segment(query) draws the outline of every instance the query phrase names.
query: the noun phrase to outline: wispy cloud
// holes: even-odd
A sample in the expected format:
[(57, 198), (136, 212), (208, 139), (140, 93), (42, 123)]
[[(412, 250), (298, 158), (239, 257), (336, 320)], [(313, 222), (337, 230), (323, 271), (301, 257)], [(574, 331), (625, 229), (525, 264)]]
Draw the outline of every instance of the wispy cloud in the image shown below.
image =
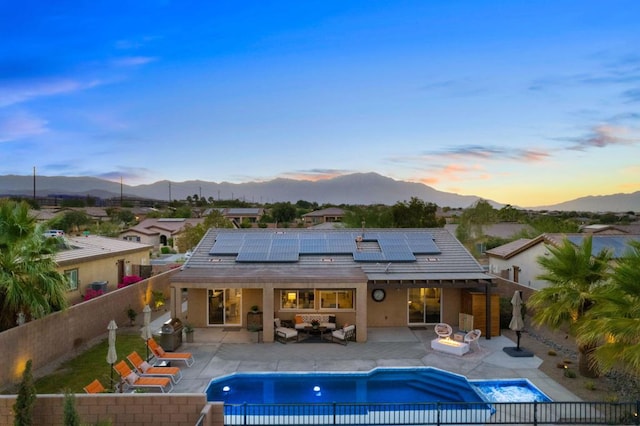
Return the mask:
[(153, 62), (159, 59), (155, 57), (139, 56), (132, 56), (130, 57), (125, 57), (117, 59), (112, 61), (113, 65), (120, 67), (132, 67), (144, 65)]
[(622, 93), (622, 97), (628, 102), (634, 103), (636, 102), (640, 102), (640, 88), (633, 88), (635, 89), (630, 89), (625, 91)]
[(42, 134), (48, 131), (47, 125), (47, 121), (25, 112), (17, 112), (19, 113), (7, 114), (0, 114), (0, 143), (17, 140), (36, 135)]
[(151, 175), (150, 169), (120, 166), (113, 171), (97, 173), (96, 172), (92, 173), (89, 171), (85, 174), (112, 181), (120, 182), (122, 180), (123, 183), (128, 185), (135, 184), (142, 182)]
[(449, 148), (445, 150), (437, 151), (424, 152), (423, 155), (429, 157), (468, 158), (475, 158), (485, 160), (501, 160), (505, 159), (530, 162), (533, 161), (541, 161), (549, 157), (549, 153), (538, 150), (532, 150), (499, 146), (463, 145)]
[(100, 80), (81, 81), (70, 79), (44, 79), (42, 80), (24, 81), (0, 87), (0, 108), (25, 102), (35, 98), (70, 93), (95, 87), (101, 84)]
[(640, 142), (640, 138), (631, 136), (631, 130), (625, 127), (606, 125), (600, 125), (594, 127), (590, 132), (580, 137), (562, 139), (573, 143), (566, 149), (578, 151), (584, 151), (590, 148), (602, 148), (615, 145), (631, 145)]

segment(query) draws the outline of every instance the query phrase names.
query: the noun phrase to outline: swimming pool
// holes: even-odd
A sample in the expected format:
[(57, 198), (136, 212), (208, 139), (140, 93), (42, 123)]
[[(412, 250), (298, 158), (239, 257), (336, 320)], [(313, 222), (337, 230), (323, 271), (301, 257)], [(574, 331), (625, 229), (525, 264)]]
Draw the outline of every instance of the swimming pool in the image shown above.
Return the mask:
[(508, 380), (470, 381), (464, 376), (431, 367), (410, 367), (406, 368), (377, 368), (367, 372), (331, 372), (317, 373), (295, 372), (279, 372), (235, 373), (212, 380), (205, 391), (208, 401), (222, 401), (229, 404), (317, 404), (337, 402), (360, 403), (404, 403), (427, 402), (517, 402), (550, 401), (548, 397), (526, 379)]

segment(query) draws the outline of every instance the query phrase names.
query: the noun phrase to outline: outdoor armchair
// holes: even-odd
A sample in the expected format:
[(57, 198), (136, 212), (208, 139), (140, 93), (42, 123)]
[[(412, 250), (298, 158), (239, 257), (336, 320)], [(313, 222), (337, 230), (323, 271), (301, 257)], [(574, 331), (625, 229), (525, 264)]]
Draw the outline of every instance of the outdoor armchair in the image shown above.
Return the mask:
[(293, 328), (285, 327), (281, 324), (281, 320), (278, 318), (274, 318), (274, 329), (275, 339), (282, 343), (287, 343), (287, 341), (294, 338), (298, 341), (298, 331)]
[(345, 345), (351, 340), (355, 340), (355, 325), (347, 325), (340, 329), (331, 332), (331, 341), (341, 343)]
[(434, 326), (434, 330), (438, 337), (441, 338), (449, 338), (453, 332), (452, 328), (449, 324), (443, 323), (439, 323)]

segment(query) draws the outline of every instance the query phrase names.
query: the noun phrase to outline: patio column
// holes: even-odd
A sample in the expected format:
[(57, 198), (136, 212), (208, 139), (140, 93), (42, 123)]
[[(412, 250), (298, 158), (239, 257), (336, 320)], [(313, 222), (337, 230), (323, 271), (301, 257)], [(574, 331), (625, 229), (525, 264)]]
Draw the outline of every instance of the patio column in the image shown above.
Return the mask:
[(356, 285), (356, 313), (356, 342), (367, 342), (367, 321), (368, 316), (367, 309), (367, 304), (368, 294), (367, 283), (366, 283)]
[(263, 342), (267, 343), (274, 341), (274, 291), (272, 285), (265, 285), (263, 288), (263, 303)]

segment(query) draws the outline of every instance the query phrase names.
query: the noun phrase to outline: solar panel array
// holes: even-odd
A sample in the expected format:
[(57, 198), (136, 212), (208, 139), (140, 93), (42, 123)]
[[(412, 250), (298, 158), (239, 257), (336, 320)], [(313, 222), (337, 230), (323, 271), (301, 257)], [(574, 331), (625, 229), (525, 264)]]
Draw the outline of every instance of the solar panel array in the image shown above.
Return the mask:
[[(432, 235), (427, 232), (368, 232), (363, 235), (357, 232), (318, 233), (288, 232), (281, 231), (272, 233), (246, 233), (232, 232), (219, 232), (209, 255), (236, 255), (236, 262), (296, 262), (300, 255), (352, 255), (354, 260), (358, 262), (416, 262), (415, 254), (437, 254), (442, 253), (435, 243)], [(374, 242), (378, 244), (380, 250), (361, 250), (360, 242)]]
[[(619, 258), (625, 255), (625, 254), (630, 248), (628, 244), (630, 241), (638, 239), (630, 236), (610, 235), (612, 236), (598, 236), (592, 237), (592, 255), (597, 255), (603, 250), (607, 250), (611, 252), (615, 258)], [(571, 235), (566, 237), (570, 242), (577, 246), (581, 245), (585, 237), (578, 235)]]

